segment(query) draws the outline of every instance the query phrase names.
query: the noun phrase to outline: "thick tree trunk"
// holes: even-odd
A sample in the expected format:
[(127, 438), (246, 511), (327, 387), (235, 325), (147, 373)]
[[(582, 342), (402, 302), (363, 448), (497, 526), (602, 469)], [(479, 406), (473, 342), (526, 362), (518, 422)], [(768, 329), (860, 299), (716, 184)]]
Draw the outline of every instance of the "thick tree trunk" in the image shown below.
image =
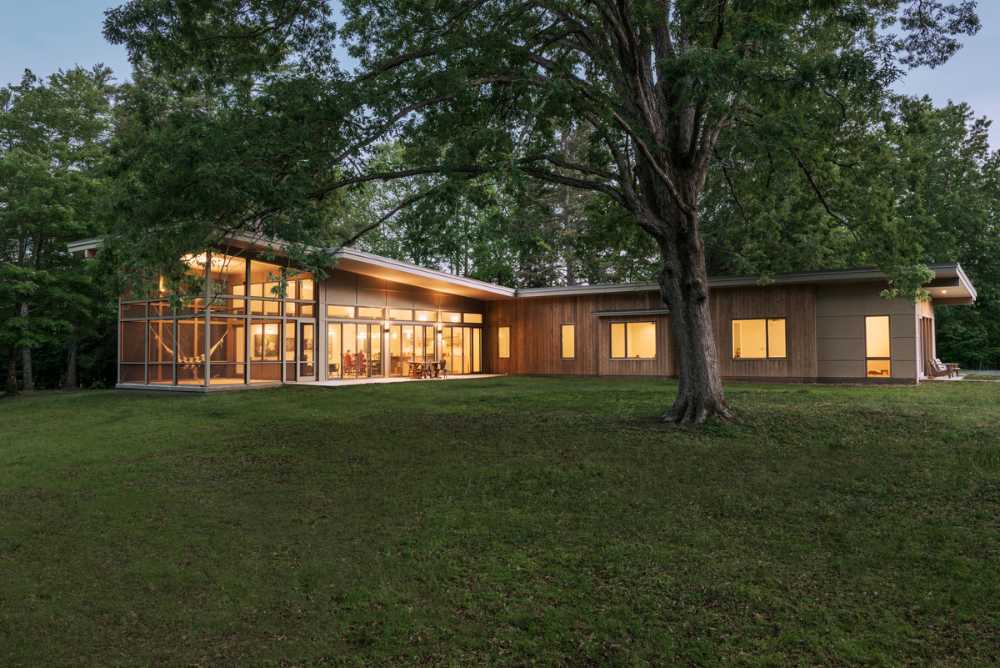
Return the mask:
[(688, 249), (666, 262), (659, 278), (662, 296), (670, 308), (671, 325), (679, 370), (678, 394), (673, 404), (663, 416), (664, 421), (686, 424), (700, 424), (711, 418), (731, 419), (732, 415), (726, 404), (719, 368), (718, 353), (714, 335), (709, 304), (709, 293), (704, 257), (699, 249)]
[(655, 237), (660, 247), (664, 265), (658, 277), (662, 298), (669, 308), (679, 374), (678, 394), (673, 404), (663, 415), (663, 420), (680, 424), (700, 424), (712, 418), (729, 419), (733, 417), (726, 403), (721, 377), (709, 302), (710, 298), (704, 246), (700, 236), (697, 202), (703, 177), (696, 174), (686, 174), (687, 178), (679, 181), (686, 201), (690, 203), (686, 212), (670, 198), (659, 223), (651, 226), (656, 229)]
[(17, 392), (17, 347), (11, 346), (9, 350), (5, 386), (5, 393), (9, 396), (14, 396)]
[(63, 385), (63, 389), (68, 390), (78, 389), (77, 357), (78, 345), (75, 335), (70, 339), (67, 345), (66, 370)]
[[(22, 387), (24, 392), (30, 392), (34, 391), (32, 356), (32, 352), (30, 346), (24, 346), (21, 348), (22, 356)], [(27, 319), (29, 315), (29, 307), (27, 303), (22, 303), (20, 309), (20, 314), (22, 318)]]

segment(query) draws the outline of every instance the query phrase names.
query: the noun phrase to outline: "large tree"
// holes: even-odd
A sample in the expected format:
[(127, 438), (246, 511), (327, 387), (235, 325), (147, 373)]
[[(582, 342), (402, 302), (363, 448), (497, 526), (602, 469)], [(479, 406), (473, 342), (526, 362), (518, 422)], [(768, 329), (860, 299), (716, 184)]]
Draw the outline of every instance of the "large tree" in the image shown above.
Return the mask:
[[(27, 391), (34, 387), (33, 350), (42, 347), (68, 348), (67, 360), (76, 366), (75, 341), (84, 333), (79, 324), (80, 315), (91, 310), (90, 282), (80, 261), (67, 253), (67, 242), (94, 235), (101, 229), (99, 209), (105, 182), (100, 171), (109, 137), (111, 104), (114, 91), (109, 68), (99, 66), (89, 69), (78, 67), (55, 73), (43, 81), (27, 70), (19, 82), (0, 89), (0, 346), (7, 351), (7, 392), (16, 391), (16, 368), (20, 361), (22, 384)], [(68, 369), (64, 375), (72, 381), (76, 374)]]
[[(818, 183), (817, 173), (868, 169), (881, 150), (867, 142), (870, 127), (884, 111), (889, 88), (909, 66), (939, 65), (958, 48), (957, 36), (978, 30), (975, 2), (930, 0), (376, 0), (345, 0), (344, 39), (361, 66), (349, 76), (331, 60), (335, 27), (325, 0), (132, 0), (109, 14), (105, 34), (127, 44), (134, 60), (181, 80), (188, 88), (235, 100), (243, 120), (263, 133), (262, 149), (283, 159), (252, 163), (273, 165), (274, 182), (287, 197), (241, 197), (210, 213), (260, 223), (294, 198), (318, 200), (340, 188), (369, 180), (435, 174), (464, 178), (493, 172), (596, 191), (616, 202), (655, 242), (662, 258), (657, 277), (677, 341), (680, 377), (678, 396), (664, 419), (687, 423), (730, 414), (724, 398), (712, 328), (701, 216), (705, 186), (727, 157), (718, 151), (729, 142), (767, 146), (808, 176), (814, 196), (836, 223), (862, 238), (879, 240), (871, 258), (891, 272), (900, 290), (914, 290), (925, 273), (888, 187), (877, 189), (853, 219), (844, 218)], [(371, 145), (389, 135), (404, 147), (407, 168), (388, 172), (370, 167)], [(587, 150), (567, 150), (564, 128), (587, 127)], [(281, 122), (290, 141), (269, 146)], [(304, 186), (286, 192), (287, 182)]]

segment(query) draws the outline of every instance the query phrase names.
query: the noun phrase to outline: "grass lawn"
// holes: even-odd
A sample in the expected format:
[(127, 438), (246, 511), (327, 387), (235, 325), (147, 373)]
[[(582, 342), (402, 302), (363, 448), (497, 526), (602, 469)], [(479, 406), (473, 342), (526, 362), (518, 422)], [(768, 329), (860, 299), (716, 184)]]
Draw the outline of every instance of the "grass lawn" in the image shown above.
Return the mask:
[(50, 394), (0, 401), (0, 664), (379, 664), (715, 664), (798, 665), (923, 663), (977, 665), (1000, 662), (1000, 386), (992, 383), (929, 383), (919, 387), (729, 386), (729, 398), (744, 421), (691, 432), (661, 425), (654, 418), (675, 391), (673, 383), (657, 380), (502, 378), (329, 389), (297, 387), (196, 397), (100, 392)]

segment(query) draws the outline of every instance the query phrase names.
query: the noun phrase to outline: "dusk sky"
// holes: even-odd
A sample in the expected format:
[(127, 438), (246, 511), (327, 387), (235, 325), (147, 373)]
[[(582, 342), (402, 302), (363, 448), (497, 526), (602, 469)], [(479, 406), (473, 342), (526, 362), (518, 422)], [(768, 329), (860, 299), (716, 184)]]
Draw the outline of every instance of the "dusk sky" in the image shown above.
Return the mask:
[[(114, 70), (119, 80), (128, 79), (130, 70), (124, 48), (107, 44), (101, 33), (103, 11), (120, 3), (106, 0), (0, 0), (0, 86), (17, 81), (25, 68), (31, 68), (37, 75), (46, 76), (57, 70), (78, 64), (87, 66), (102, 62)], [(978, 35), (968, 40), (962, 50), (944, 66), (935, 70), (923, 69), (912, 71), (899, 87), (906, 94), (929, 94), (939, 105), (951, 100), (968, 102), (978, 115), (1000, 120), (1000, 1), (979, 2), (983, 28)], [(991, 136), (994, 149), (1000, 148), (1000, 122), (993, 127)]]

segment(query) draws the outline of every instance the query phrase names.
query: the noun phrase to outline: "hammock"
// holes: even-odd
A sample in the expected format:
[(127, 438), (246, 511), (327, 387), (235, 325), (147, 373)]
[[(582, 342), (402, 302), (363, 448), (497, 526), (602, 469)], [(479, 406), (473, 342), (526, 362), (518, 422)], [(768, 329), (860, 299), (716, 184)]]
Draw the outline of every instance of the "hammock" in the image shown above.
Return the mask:
[[(191, 356), (178, 356), (178, 363), (186, 366), (203, 364), (205, 360), (205, 354)], [(172, 356), (174, 355), (174, 350), (169, 347), (163, 340), (156, 331), (150, 328), (150, 332), (154, 335), (160, 347)], [(209, 353), (210, 358), (222, 344), (228, 335), (229, 331), (228, 328), (219, 340), (211, 348)]]

